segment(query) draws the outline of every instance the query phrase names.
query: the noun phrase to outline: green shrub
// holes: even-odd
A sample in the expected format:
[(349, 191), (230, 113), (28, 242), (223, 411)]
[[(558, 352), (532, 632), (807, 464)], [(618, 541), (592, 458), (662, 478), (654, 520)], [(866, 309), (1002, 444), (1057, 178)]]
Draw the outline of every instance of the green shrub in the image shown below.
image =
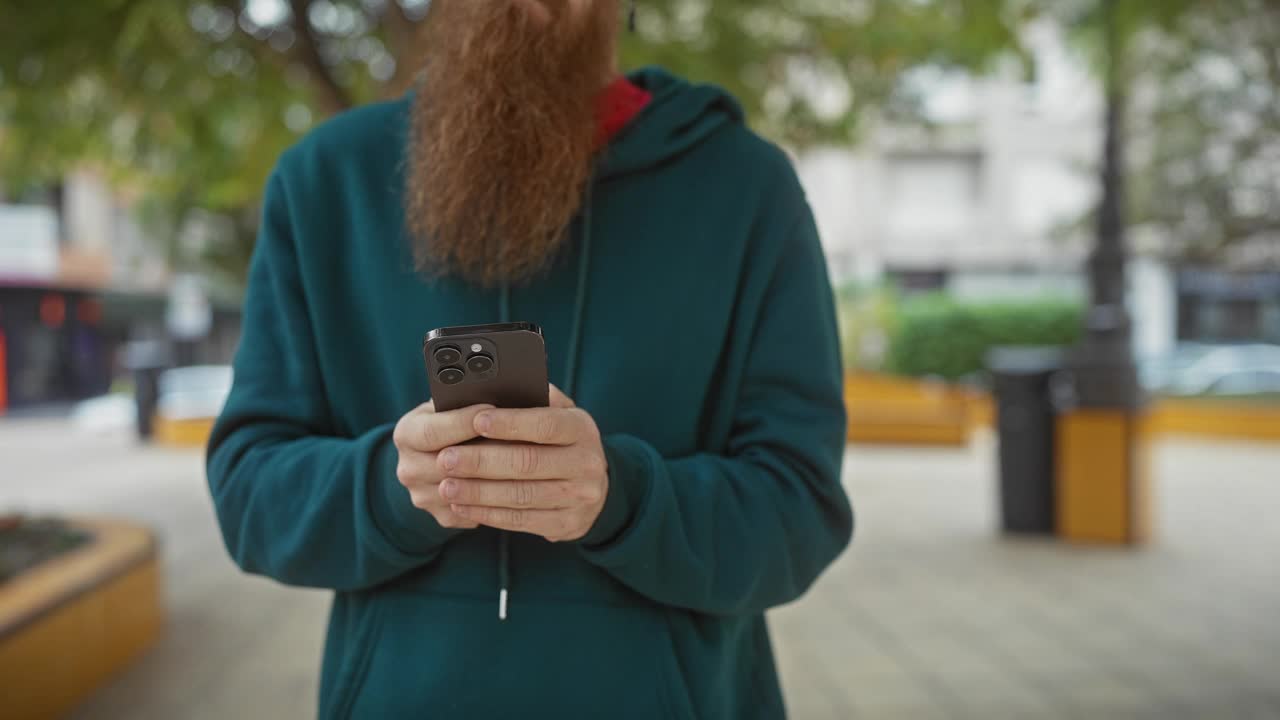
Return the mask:
[(900, 308), (891, 337), (886, 367), (892, 373), (910, 376), (936, 376), (956, 380), (984, 370), (986, 353), (993, 347), (1011, 345), (1034, 346), (1073, 345), (1080, 336), (1083, 308), (1079, 303), (1068, 301), (1040, 300), (1024, 303), (970, 303), (958, 302), (944, 295), (929, 295), (907, 301)]

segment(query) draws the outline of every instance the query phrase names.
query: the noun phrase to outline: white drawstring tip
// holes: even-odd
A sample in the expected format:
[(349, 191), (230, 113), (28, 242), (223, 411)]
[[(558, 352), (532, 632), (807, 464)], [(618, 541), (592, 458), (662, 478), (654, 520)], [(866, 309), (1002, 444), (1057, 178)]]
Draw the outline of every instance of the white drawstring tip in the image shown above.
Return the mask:
[(498, 615), (499, 619), (505, 621), (507, 618), (508, 596), (508, 590), (505, 588), (501, 588), (499, 595), (499, 606)]

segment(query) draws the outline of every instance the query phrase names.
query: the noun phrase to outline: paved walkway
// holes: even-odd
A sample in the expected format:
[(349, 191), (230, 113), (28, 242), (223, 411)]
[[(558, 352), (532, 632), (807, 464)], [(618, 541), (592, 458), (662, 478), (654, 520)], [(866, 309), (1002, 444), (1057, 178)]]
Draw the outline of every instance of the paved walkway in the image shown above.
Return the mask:
[[(845, 477), (860, 515), (856, 543), (806, 598), (771, 615), (786, 691), (793, 718), (1280, 718), (1280, 447), (1241, 444), (1165, 443), (1156, 451), (1158, 540), (1137, 552), (999, 539), (993, 532), (993, 445), (988, 437), (965, 450), (851, 449)], [(96, 720), (305, 718), (314, 715), (316, 677), (327, 596), (240, 575), (225, 556), (217, 535), (197, 453), (140, 448), (120, 438), (72, 436), (55, 420), (0, 421), (0, 509), (104, 513), (136, 518), (162, 533), (170, 613), (167, 633), (157, 649), (92, 698), (76, 717)]]

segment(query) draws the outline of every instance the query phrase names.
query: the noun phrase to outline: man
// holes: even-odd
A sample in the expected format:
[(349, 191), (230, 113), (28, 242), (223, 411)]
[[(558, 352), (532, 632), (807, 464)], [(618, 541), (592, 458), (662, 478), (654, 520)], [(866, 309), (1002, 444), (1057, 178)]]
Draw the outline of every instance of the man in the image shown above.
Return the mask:
[[(287, 583), (336, 590), (322, 668), (320, 714), (331, 718), (775, 718), (785, 715), (763, 612), (800, 596), (850, 540), (852, 515), (839, 481), (845, 423), (831, 290), (810, 212), (785, 154), (746, 130), (738, 104), (718, 89), (690, 84), (655, 69), (620, 78), (614, 65), (618, 0), (436, 0), (428, 18), (422, 87), (406, 99), (356, 110), (330, 121), (283, 155), (267, 187), (261, 239), (253, 262), (233, 389), (208, 448), (209, 481), (226, 545), (240, 567)], [(518, 410), (475, 407), (436, 413), (429, 401), (420, 342), (430, 328), (502, 320), (535, 321), (547, 337), (553, 408)], [(509, 607), (499, 608), (499, 586), (510, 589)]]

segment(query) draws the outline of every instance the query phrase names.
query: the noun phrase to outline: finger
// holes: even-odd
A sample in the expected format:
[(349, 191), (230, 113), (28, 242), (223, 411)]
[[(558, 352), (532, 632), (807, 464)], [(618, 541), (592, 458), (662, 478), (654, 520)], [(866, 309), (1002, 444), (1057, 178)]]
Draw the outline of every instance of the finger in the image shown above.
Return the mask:
[(477, 527), (477, 523), (460, 517), (451, 511), (447, 503), (441, 500), (436, 487), (427, 490), (419, 489), (410, 489), (410, 499), (414, 507), (431, 515), (442, 528), (471, 529)]
[(479, 527), (479, 523), (463, 518), (450, 510), (443, 510), (437, 509), (433, 514), (437, 522), (442, 528), (449, 529), (474, 529)]
[(574, 401), (570, 398), (554, 384), (550, 384), (549, 391), (550, 407), (564, 409), (576, 407)]
[(564, 480), (503, 480), (493, 481), (447, 478), (439, 486), (438, 491), (443, 501), (461, 505), (494, 507), (516, 509), (559, 509), (568, 507), (573, 503), (575, 495), (574, 484)]
[(570, 521), (569, 513), (559, 510), (521, 509), (498, 508), (478, 506), (452, 505), (451, 510), (462, 519), (499, 529), (529, 533), (546, 537), (563, 535)]
[(542, 445), (570, 445), (577, 441), (583, 432), (586, 418), (582, 411), (557, 408), (527, 408), (523, 409), (494, 409), (481, 412), (475, 416), (475, 429), (480, 436), (493, 439), (534, 443)]
[(428, 410), (422, 406), (403, 417), (396, 427), (394, 435), (394, 443), (399, 448), (407, 448), (423, 452), (435, 452), (451, 445), (459, 444), (477, 437), (474, 425), (474, 419), (477, 414), (492, 408), (492, 405), (476, 405), (444, 412), (435, 412), (433, 408)]
[(437, 453), (426, 453), (408, 449), (404, 449), (399, 452), (396, 474), (399, 482), (407, 488), (411, 489), (427, 485), (436, 486), (443, 477), (439, 470), (437, 459)]
[(577, 476), (578, 467), (584, 462), (578, 450), (556, 446), (545, 446), (526, 443), (498, 444), (453, 446), (441, 451), (437, 457), (438, 468), (442, 475), (448, 477), (499, 480), (527, 479), (532, 480), (547, 480)]

